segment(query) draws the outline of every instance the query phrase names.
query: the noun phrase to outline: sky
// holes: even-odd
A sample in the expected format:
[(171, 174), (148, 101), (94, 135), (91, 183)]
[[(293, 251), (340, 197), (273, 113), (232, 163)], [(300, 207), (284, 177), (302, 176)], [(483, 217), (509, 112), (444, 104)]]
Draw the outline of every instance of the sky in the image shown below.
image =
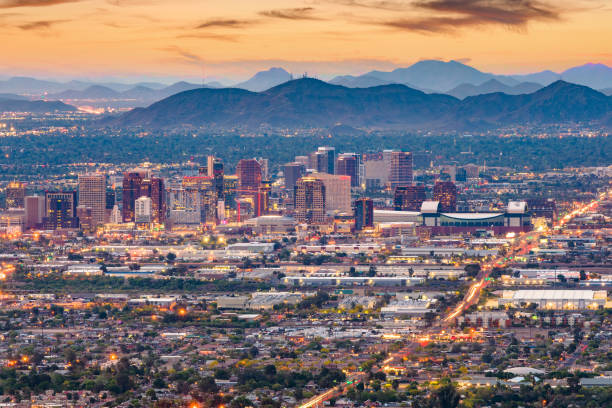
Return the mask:
[(483, 71), (506, 74), (531, 72), (549, 69), (558, 72), (590, 61), (612, 65), (612, 1), (604, 0), (250, 0), (0, 0), (0, 76), (26, 75), (44, 78), (181, 79), (243, 79), (262, 69), (280, 66), (297, 75), (304, 73), (325, 79), (338, 74), (361, 74), (373, 69), (389, 70), (425, 59), (459, 60)]

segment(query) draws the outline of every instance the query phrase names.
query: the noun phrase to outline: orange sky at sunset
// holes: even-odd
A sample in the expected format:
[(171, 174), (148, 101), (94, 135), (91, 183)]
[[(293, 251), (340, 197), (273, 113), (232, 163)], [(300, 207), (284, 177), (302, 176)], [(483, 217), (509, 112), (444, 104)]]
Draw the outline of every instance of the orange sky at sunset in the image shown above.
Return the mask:
[(42, 77), (170, 77), (199, 78), (204, 70), (207, 77), (243, 78), (269, 66), (281, 66), (295, 73), (307, 72), (324, 77), (345, 73), (357, 74), (373, 69), (389, 70), (396, 66), (405, 66), (422, 59), (457, 59), (485, 71), (500, 73), (521, 73), (546, 69), (561, 70), (588, 62), (599, 62), (612, 65), (612, 6), (608, 1), (586, 0), (573, 1), (559, 0), (418, 0), (412, 1), (390, 0), (225, 0), (0, 0), (0, 39), (3, 58), (0, 67), (1, 75), (30, 75)]

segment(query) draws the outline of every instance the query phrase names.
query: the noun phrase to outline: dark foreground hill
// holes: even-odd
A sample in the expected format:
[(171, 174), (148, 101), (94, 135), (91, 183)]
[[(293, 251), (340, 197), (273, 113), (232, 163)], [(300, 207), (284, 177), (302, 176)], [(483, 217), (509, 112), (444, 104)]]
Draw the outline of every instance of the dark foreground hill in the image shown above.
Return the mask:
[(259, 128), (263, 127), (286, 128), (326, 128), (342, 125), (365, 128), (446, 129), (494, 128), (498, 126), (536, 124), (563, 122), (590, 122), (604, 120), (612, 110), (612, 98), (590, 88), (559, 81), (530, 94), (520, 95), (510, 95), (499, 93), (479, 95), (460, 100), (451, 96), (439, 94), (426, 94), (403, 85), (394, 84), (364, 88), (349, 88), (307, 78), (287, 82), (263, 92), (257, 93), (235, 88), (215, 89), (196, 89), (173, 95), (146, 108), (137, 108), (105, 123), (113, 125), (153, 127), (198, 126), (221, 128)]

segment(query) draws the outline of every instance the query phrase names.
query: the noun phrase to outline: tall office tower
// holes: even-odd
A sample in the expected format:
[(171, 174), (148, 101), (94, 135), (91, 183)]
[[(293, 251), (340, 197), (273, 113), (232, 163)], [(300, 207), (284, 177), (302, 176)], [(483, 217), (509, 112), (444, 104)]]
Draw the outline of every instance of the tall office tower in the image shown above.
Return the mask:
[(433, 201), (439, 201), (439, 207), (441, 212), (456, 212), (457, 203), (457, 188), (455, 184), (449, 181), (439, 181), (435, 183), (433, 191)]
[(117, 197), (116, 191), (113, 189), (109, 189), (107, 188), (105, 195), (105, 201), (106, 199), (105, 208), (105, 217), (104, 222), (106, 223), (110, 222), (113, 209), (114, 209)]
[(173, 188), (169, 190), (169, 220), (172, 225), (192, 225), (200, 224), (201, 220), (201, 200), (199, 191), (190, 190), (186, 190), (182, 188)]
[(166, 216), (166, 207), (164, 181), (160, 178), (149, 178), (142, 181), (140, 196), (145, 196), (151, 198), (152, 204), (152, 221), (156, 223), (164, 223)]
[(360, 156), (355, 153), (344, 153), (339, 155), (337, 160), (336, 167), (336, 174), (350, 176), (351, 178), (351, 187), (358, 187), (361, 181), (360, 178), (361, 163)]
[(106, 197), (106, 178), (105, 174), (93, 173), (90, 174), (82, 174), (78, 176), (79, 188), (79, 206), (87, 207), (91, 209), (91, 218), (93, 227), (105, 223)]
[(236, 197), (239, 183), (237, 175), (229, 175), (224, 177), (224, 181), (223, 182), (224, 188), (223, 192), (225, 205), (229, 208), (236, 209)]
[(290, 163), (283, 165), (283, 171), (285, 182), (285, 189), (293, 193), (295, 185), (298, 179), (304, 176), (306, 169), (304, 165), (300, 163), (294, 162), (295, 163)]
[(115, 190), (111, 189), (107, 189), (106, 194), (105, 192), (106, 208), (108, 210), (112, 210), (114, 207), (116, 203), (116, 194)]
[(390, 161), (385, 161), (385, 155), (381, 152), (377, 153), (363, 154), (364, 168), (365, 172), (364, 176), (366, 189), (376, 188), (377, 189), (387, 184), (389, 179), (390, 169)]
[(259, 188), (254, 201), (254, 212), (256, 217), (258, 217), (269, 213), (269, 197), (271, 190), (271, 185), (269, 181), (264, 181)]
[(76, 215), (77, 199), (77, 191), (63, 192), (51, 192), (47, 191), (45, 194), (45, 216), (43, 219), (43, 224), (45, 229), (78, 228), (78, 219)]
[(399, 186), (411, 185), (413, 180), (412, 157), (411, 152), (397, 152), (395, 151), (390, 153), (391, 162), (389, 180), (389, 184), (392, 189)]
[(297, 181), (295, 188), (294, 201), (295, 213), (295, 217), (298, 222), (310, 224), (320, 224), (325, 223), (326, 219), (325, 210), (325, 186), (322, 180), (311, 177), (303, 177)]
[(135, 201), (135, 223), (149, 223), (153, 221), (154, 214), (153, 207), (153, 201), (150, 197), (142, 196)]
[(342, 175), (334, 175), (323, 173), (316, 173), (311, 176), (324, 182), (326, 196), (325, 200), (326, 206), (326, 211), (333, 211), (349, 213), (352, 213), (351, 200), (351, 194), (350, 177)]
[(366, 228), (371, 228), (374, 226), (373, 205), (373, 200), (368, 198), (360, 198), (355, 201), (355, 209), (354, 213), (355, 217), (355, 228), (358, 232)]
[(40, 227), (42, 224), (43, 218), (45, 215), (45, 197), (41, 196), (26, 196), (25, 199), (25, 226), (27, 229)]
[(399, 186), (394, 189), (394, 209), (397, 211), (420, 211), (422, 203), (426, 200), (425, 186), (421, 185), (414, 185), (410, 186)]
[(197, 193), (200, 201), (200, 222), (205, 223), (208, 221), (214, 221), (217, 215), (213, 213), (211, 206), (214, 208), (216, 204), (216, 195), (213, 190), (213, 178), (206, 176), (189, 176), (183, 177), (182, 183), (182, 187), (189, 192), (193, 194)]
[(220, 159), (213, 156), (208, 156), (207, 165), (208, 171), (208, 175), (212, 180), (213, 188), (216, 194), (218, 200), (222, 200), (224, 191), (224, 170), (223, 163)]
[(144, 178), (143, 173), (136, 171), (132, 171), (124, 174), (122, 186), (123, 219), (124, 222), (133, 222), (135, 213), (134, 212), (135, 201), (141, 196), (141, 185)]
[(236, 170), (239, 182), (239, 190), (241, 193), (247, 191), (256, 191), (258, 190), (262, 180), (262, 174), (261, 167), (258, 161), (254, 159), (243, 159), (239, 161)]
[(148, 197), (152, 199), (152, 211), (153, 221), (162, 224), (165, 220), (166, 211), (164, 183), (162, 179), (151, 177), (150, 171), (145, 169), (136, 169), (124, 174), (123, 185), (123, 195), (122, 199), (123, 205), (123, 216), (124, 222), (131, 222), (135, 220), (135, 201), (142, 196)]
[(25, 208), (25, 194), (26, 184), (19, 182), (11, 182), (7, 185), (6, 192), (6, 206), (8, 209), (17, 208)]
[(318, 148), (317, 152), (315, 152), (313, 159), (315, 162), (312, 163), (314, 168), (320, 173), (335, 174), (335, 147), (324, 146)]

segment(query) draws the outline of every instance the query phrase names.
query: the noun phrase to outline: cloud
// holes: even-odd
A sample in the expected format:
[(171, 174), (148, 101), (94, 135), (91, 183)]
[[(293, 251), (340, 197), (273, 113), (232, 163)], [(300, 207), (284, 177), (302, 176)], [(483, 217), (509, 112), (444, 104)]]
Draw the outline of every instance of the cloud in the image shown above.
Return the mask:
[(82, 0), (0, 0), (0, 8), (6, 8), (29, 7), (36, 7), (51, 6), (59, 4), (77, 2)]
[(266, 17), (283, 19), (292, 20), (321, 20), (321, 18), (313, 15), (315, 9), (311, 7), (305, 7), (301, 8), (294, 8), (282, 9), (268, 10), (258, 13), (262, 16)]
[(363, 8), (375, 9), (393, 11), (404, 11), (410, 8), (411, 6), (410, 2), (406, 1), (380, 0), (329, 0), (328, 2), (344, 6)]
[(205, 62), (201, 57), (195, 54), (181, 48), (177, 46), (170, 46), (168, 47), (160, 48), (160, 50), (173, 54), (177, 57), (182, 61), (190, 64), (197, 65), (201, 65)]
[(199, 24), (195, 27), (196, 29), (217, 28), (242, 28), (246, 26), (254, 23), (253, 21), (232, 19), (213, 19), (205, 21)]
[(465, 57), (461, 58), (457, 58), (453, 60), (459, 62), (463, 64), (467, 64), (471, 62), (472, 59), (468, 57)]
[(523, 25), (532, 20), (555, 20), (559, 19), (559, 11), (549, 4), (536, 0), (425, 0), (415, 4), (416, 6), (427, 10), (443, 12), (454, 13), (479, 20), (486, 23), (497, 23), (511, 25)]
[(17, 26), (21, 29), (24, 30), (31, 30), (48, 29), (52, 27), (53, 25), (66, 22), (69, 20), (40, 20), (42, 21), (37, 21), (26, 23)]
[(549, 4), (536, 0), (420, 0), (412, 4), (411, 11), (427, 12), (425, 15), (401, 17), (384, 21), (380, 24), (385, 26), (403, 30), (426, 32), (451, 32), (463, 27), (471, 26), (500, 25), (512, 28), (523, 29), (530, 21), (556, 21), (561, 19), (561, 11)]
[(374, 21), (361, 17), (361, 22), (381, 25), (401, 30), (425, 32), (451, 32), (463, 27), (472, 26), (499, 25), (515, 29), (523, 29), (532, 21), (560, 21), (562, 13), (574, 10), (572, 8), (561, 6), (559, 1), (555, 2), (551, 0), (405, 0), (326, 0), (329, 2), (346, 7), (375, 9), (394, 14), (382, 21)]
[(237, 42), (239, 37), (238, 35), (232, 35), (212, 33), (206, 33), (198, 32), (194, 33), (192, 32), (190, 33), (182, 34), (177, 36), (177, 38), (190, 38), (214, 40), (222, 41)]

